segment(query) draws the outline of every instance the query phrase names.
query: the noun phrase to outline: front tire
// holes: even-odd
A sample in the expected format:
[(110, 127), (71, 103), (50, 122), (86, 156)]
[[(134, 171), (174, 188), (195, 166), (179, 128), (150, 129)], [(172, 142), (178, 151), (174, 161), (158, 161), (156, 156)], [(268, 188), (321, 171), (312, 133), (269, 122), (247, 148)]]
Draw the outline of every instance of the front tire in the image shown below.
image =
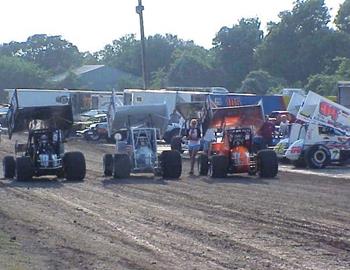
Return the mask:
[(160, 163), (162, 170), (162, 174), (163, 178), (168, 179), (176, 179), (180, 178), (182, 171), (182, 162), (181, 155), (179, 151), (173, 150), (169, 150), (171, 151), (163, 151), (160, 156)]
[(267, 149), (263, 150), (260, 150), (257, 155), (258, 168), (259, 172), (259, 176), (263, 178), (272, 178), (276, 176), (278, 172), (278, 159), (276, 154), (273, 150)]
[(86, 164), (84, 156), (81, 152), (67, 152), (66, 154), (65, 152), (63, 159), (63, 163), (65, 178), (69, 181), (83, 181), (85, 177), (86, 171)]
[(16, 164), (15, 160), (13, 156), (5, 156), (3, 160), (3, 173), (4, 177), (10, 179), (14, 178), (15, 174)]
[(30, 157), (19, 157), (17, 158), (16, 159), (16, 179), (19, 181), (28, 181), (32, 180), (33, 174), (34, 174), (33, 165), (31, 160)]
[(131, 164), (129, 156), (126, 154), (116, 154), (114, 155), (113, 170), (113, 174), (114, 178), (120, 179), (124, 178), (128, 178), (130, 177), (131, 169)]
[(229, 162), (228, 158), (224, 155), (215, 155), (211, 157), (210, 168), (210, 176), (214, 178), (224, 178), (226, 177), (228, 168)]

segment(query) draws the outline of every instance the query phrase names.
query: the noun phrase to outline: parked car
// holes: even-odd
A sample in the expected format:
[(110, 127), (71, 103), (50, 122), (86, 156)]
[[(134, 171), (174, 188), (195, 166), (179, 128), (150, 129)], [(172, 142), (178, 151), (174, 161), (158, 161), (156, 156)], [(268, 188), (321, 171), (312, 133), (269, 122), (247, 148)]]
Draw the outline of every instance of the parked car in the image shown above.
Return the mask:
[(85, 119), (87, 120), (75, 122), (73, 126), (73, 131), (77, 132), (76, 133), (84, 131), (90, 128), (90, 125), (97, 123), (100, 123), (107, 122), (107, 115), (105, 114), (99, 114), (95, 115)]
[(84, 117), (85, 119), (88, 118), (94, 117), (101, 114), (106, 114), (106, 111), (102, 110), (91, 110), (87, 111), (83, 113), (80, 115), (83, 121)]
[(108, 142), (114, 143), (115, 141), (116, 140), (112, 137), (109, 137), (108, 134), (108, 126), (107, 122), (101, 122), (99, 123), (95, 123), (90, 125), (89, 128), (79, 131), (77, 131), (77, 135), (85, 138), (86, 140), (91, 141), (98, 141), (102, 139), (104, 139)]

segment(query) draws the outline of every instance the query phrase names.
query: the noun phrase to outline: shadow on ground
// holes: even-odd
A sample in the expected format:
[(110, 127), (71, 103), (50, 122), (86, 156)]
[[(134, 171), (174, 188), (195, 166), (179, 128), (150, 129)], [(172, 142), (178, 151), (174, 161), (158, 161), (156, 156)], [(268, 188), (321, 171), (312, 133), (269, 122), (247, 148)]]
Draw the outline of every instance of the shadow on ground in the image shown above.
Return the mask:
[(102, 182), (103, 186), (107, 187), (108, 186), (115, 185), (132, 184), (149, 185), (147, 184), (167, 185), (167, 183), (164, 179), (157, 177), (146, 175), (131, 175), (130, 178), (125, 179), (105, 178)]

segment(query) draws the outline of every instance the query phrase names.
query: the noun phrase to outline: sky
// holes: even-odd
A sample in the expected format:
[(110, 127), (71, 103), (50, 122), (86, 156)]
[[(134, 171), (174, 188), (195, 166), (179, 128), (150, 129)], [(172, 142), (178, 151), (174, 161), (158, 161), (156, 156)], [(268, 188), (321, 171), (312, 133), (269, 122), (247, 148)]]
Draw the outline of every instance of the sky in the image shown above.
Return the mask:
[[(77, 46), (81, 52), (88, 51), (93, 52), (103, 49), (105, 45), (111, 44), (113, 40), (118, 39), (127, 34), (136, 34), (138, 39), (140, 38), (139, 18), (135, 10), (139, 0), (0, 0), (0, 43), (7, 43), (11, 41), (23, 42), (30, 36), (36, 34), (58, 35)], [(294, 0), (160, 0), (141, 0), (145, 8), (143, 15), (144, 19), (145, 36), (157, 34), (171, 33), (185, 40), (193, 40), (196, 44), (210, 49), (214, 37), (221, 27), (226, 26), (231, 27), (242, 18), (257, 17), (261, 20), (263, 30), (269, 21), (278, 21), (278, 14), (282, 11), (292, 9)], [(331, 15), (335, 16), (343, 0), (325, 0), (326, 4), (331, 10)]]

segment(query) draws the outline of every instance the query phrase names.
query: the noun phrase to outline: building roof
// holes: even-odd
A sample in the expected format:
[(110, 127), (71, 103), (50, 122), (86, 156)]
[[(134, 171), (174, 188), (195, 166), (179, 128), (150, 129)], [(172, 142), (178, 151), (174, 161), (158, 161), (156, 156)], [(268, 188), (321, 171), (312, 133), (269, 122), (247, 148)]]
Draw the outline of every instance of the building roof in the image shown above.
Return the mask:
[[(83, 66), (76, 68), (71, 71), (72, 72), (76, 75), (79, 76), (83, 74), (100, 68), (104, 67), (104, 65), (83, 65)], [(60, 74), (59, 74), (52, 77), (51, 80), (55, 82), (63, 81), (67, 76), (68, 76), (69, 72), (65, 72)]]
[(79, 76), (79, 75), (98, 69), (104, 67), (104, 65), (84, 65), (80, 67), (73, 70), (71, 71), (75, 74)]

